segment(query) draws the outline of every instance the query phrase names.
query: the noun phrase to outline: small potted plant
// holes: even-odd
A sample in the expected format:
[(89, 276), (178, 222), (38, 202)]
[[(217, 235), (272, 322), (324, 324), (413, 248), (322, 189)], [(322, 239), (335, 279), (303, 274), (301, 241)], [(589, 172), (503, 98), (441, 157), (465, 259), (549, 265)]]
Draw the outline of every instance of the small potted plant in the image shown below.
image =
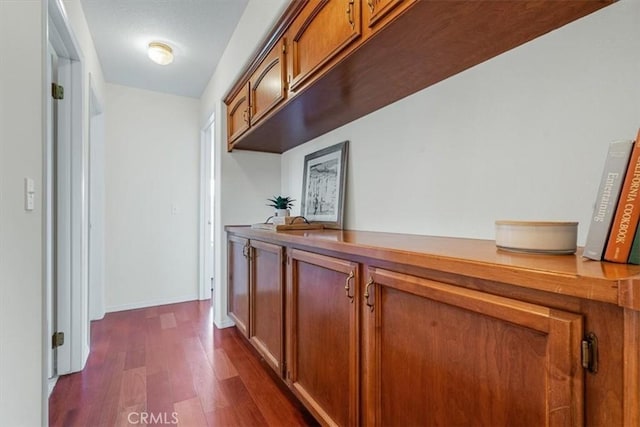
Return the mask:
[(275, 215), (279, 217), (285, 216), (290, 216), (290, 209), (293, 205), (294, 200), (290, 197), (286, 196), (287, 197), (279, 196), (275, 196), (272, 198), (267, 200), (271, 203), (266, 206), (270, 206), (276, 209)]

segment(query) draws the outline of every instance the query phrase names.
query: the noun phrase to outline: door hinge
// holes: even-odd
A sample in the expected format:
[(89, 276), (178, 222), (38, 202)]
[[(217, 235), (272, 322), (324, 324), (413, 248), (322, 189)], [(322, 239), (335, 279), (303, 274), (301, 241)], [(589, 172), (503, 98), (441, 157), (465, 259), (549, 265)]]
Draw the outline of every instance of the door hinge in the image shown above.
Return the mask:
[(57, 100), (61, 100), (64, 99), (64, 87), (53, 82), (52, 83), (52, 95), (53, 99)]
[(64, 345), (64, 333), (62, 332), (55, 332), (52, 336), (52, 348), (56, 348), (61, 346)]
[(582, 349), (582, 367), (592, 373), (597, 373), (598, 369), (598, 343), (597, 336), (591, 332), (583, 339), (581, 343)]

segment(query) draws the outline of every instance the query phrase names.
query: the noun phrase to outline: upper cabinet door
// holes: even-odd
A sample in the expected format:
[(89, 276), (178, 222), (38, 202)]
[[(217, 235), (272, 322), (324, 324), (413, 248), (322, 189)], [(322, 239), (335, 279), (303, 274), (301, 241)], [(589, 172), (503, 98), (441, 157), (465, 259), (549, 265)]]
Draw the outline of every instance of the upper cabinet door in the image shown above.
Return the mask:
[(253, 73), (250, 82), (251, 104), (251, 126), (257, 124), (261, 119), (275, 108), (285, 99), (286, 93), (285, 42), (280, 41), (271, 50), (261, 63), (257, 70)]
[(250, 114), (249, 83), (247, 82), (243, 87), (232, 99), (227, 106), (227, 132), (229, 148), (231, 150), (231, 143), (234, 141), (250, 128)]
[(365, 21), (368, 27), (374, 31), (381, 28), (396, 17), (405, 11), (411, 4), (415, 3), (416, 0), (363, 0), (363, 7), (365, 7)]
[(295, 91), (313, 75), (332, 60), (337, 58), (349, 45), (361, 36), (361, 17), (360, 0), (314, 0), (307, 2), (301, 12), (294, 21), (288, 32), (291, 43), (291, 90)]

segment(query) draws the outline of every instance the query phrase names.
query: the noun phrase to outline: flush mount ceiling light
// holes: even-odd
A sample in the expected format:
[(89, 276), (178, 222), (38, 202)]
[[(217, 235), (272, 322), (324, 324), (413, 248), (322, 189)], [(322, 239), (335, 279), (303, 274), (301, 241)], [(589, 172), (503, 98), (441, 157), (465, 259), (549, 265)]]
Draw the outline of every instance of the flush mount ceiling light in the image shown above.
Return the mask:
[(173, 52), (171, 47), (166, 44), (159, 42), (151, 42), (148, 46), (148, 55), (151, 60), (156, 63), (162, 65), (167, 65), (173, 62)]

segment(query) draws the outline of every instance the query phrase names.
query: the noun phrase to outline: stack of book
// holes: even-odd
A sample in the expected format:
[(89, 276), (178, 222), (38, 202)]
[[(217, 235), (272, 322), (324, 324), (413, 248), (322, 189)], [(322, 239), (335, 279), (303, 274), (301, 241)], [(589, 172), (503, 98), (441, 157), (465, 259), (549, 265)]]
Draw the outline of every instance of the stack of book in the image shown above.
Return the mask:
[(638, 226), (640, 219), (640, 129), (636, 141), (621, 141), (610, 144), (585, 246), (583, 256), (590, 259), (621, 263), (640, 264), (640, 230)]

